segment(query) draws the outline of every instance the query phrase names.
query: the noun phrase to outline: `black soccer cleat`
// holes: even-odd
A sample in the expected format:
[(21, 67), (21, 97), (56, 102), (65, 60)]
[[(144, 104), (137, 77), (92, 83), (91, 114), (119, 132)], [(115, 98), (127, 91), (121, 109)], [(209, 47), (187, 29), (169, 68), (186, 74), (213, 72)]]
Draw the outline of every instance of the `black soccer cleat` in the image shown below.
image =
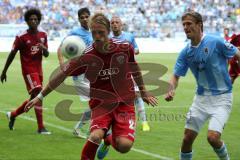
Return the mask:
[(39, 130), (38, 129), (38, 133), (44, 135), (50, 135), (52, 133), (50, 132), (45, 128), (43, 128)]
[(7, 112), (6, 115), (8, 119), (9, 123), (8, 126), (10, 130), (13, 130), (14, 128), (13, 129), (15, 121), (15, 117), (13, 117), (11, 116), (11, 112)]

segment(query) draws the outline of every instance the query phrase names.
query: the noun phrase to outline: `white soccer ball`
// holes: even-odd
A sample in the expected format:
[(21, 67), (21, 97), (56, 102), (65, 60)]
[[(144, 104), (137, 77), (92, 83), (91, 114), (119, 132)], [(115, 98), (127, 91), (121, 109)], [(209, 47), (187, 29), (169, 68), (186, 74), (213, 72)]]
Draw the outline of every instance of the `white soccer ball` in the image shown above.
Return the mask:
[(60, 49), (63, 56), (68, 59), (74, 58), (74, 57), (82, 55), (84, 51), (86, 48), (86, 46), (84, 42), (81, 37), (73, 35), (69, 36), (68, 36), (64, 38), (61, 44)]

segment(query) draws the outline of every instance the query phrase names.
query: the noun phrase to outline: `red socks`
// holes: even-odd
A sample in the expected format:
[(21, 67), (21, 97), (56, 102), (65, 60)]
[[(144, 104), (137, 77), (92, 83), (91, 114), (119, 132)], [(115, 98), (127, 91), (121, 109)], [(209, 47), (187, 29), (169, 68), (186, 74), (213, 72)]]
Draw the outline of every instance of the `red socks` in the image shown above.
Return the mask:
[(38, 125), (38, 130), (42, 129), (43, 127), (44, 129), (43, 122), (42, 107), (42, 102), (40, 105), (36, 106), (34, 106), (35, 113)]
[(99, 145), (89, 140), (86, 141), (88, 142), (86, 142), (82, 151), (81, 160), (94, 160), (96, 153), (97, 150)]
[[(38, 125), (38, 128), (39, 130), (45, 127), (43, 125), (42, 110), (42, 104), (38, 105), (40, 106), (34, 106), (34, 108), (35, 112)], [(25, 106), (29, 101), (30, 100), (27, 100), (23, 102), (16, 110), (11, 112), (11, 117), (16, 117), (22, 114), (23, 112), (24, 114), (24, 110)]]
[(25, 105), (27, 104), (29, 100), (25, 100), (27, 101), (24, 101), (22, 105), (17, 108), (16, 110), (11, 112), (11, 115), (12, 117), (16, 117), (24, 112)]

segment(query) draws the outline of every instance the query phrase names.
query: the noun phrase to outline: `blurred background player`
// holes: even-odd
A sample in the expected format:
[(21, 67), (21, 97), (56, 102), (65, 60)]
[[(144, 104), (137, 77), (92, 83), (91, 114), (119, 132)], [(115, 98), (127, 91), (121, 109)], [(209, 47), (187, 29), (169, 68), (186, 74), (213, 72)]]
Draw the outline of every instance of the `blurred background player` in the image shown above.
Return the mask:
[[(91, 32), (89, 30), (89, 26), (88, 26), (90, 14), (90, 12), (88, 8), (82, 8), (78, 10), (78, 22), (79, 20), (81, 26), (71, 30), (68, 36), (73, 35), (80, 36), (78, 37), (82, 38), (86, 45), (87, 46), (91, 45), (93, 41)], [(80, 101), (89, 101), (89, 90), (90, 86), (89, 85), (89, 81), (86, 79), (84, 74), (77, 76), (73, 76), (73, 81), (78, 94), (80, 97)], [(86, 131), (83, 130), (83, 127), (90, 118), (91, 117), (91, 113), (90, 110), (86, 110), (82, 115), (80, 118), (80, 121), (75, 125), (74, 129), (73, 134), (79, 137), (86, 137)], [(57, 53), (60, 65), (62, 67), (64, 63), (64, 59), (62, 54), (61, 53), (59, 48)]]
[(227, 69), (227, 60), (232, 58), (235, 54), (240, 61), (240, 51), (228, 42), (223, 40), (222, 38), (203, 34), (203, 22), (202, 17), (198, 12), (190, 11), (182, 15), (182, 24), (186, 35), (191, 41), (180, 53), (175, 65), (174, 73), (169, 83), (171, 85), (165, 99), (169, 101), (173, 100), (180, 76), (185, 76), (189, 68), (190, 68), (197, 82), (197, 90), (191, 107), (188, 112), (185, 127), (184, 136), (182, 143), (180, 157), (181, 160), (192, 160), (192, 145), (204, 123), (209, 119), (209, 123), (207, 137), (208, 142), (216, 153), (220, 160), (230, 160), (226, 146), (221, 139), (222, 132), (231, 112), (232, 102), (232, 84)]
[[(229, 76), (230, 74), (232, 85), (236, 79), (240, 74), (240, 68), (237, 66), (239, 66), (239, 62), (237, 57), (235, 56), (229, 60)], [(229, 39), (230, 43), (237, 47), (239, 50), (240, 48), (240, 34), (236, 35), (237, 34), (233, 34), (231, 38)]]
[[(134, 48), (135, 55), (138, 55), (139, 53), (139, 49), (136, 42), (134, 37), (131, 33), (123, 31), (123, 24), (119, 16), (113, 16), (111, 20), (111, 22), (112, 38), (117, 39), (124, 41), (128, 41)], [(144, 103), (141, 97), (142, 96), (138, 96), (135, 100), (135, 106), (136, 108), (141, 121), (142, 121), (142, 130), (145, 131), (150, 131), (150, 128), (148, 124), (146, 116)], [(139, 90), (137, 86), (135, 84), (135, 91), (138, 92), (139, 92)], [(136, 94), (139, 95), (139, 94), (140, 93)]]
[[(42, 67), (42, 56), (48, 57), (49, 53), (48, 50), (47, 37), (46, 33), (38, 29), (38, 27), (41, 21), (42, 17), (40, 10), (35, 8), (33, 8), (26, 11), (24, 15), (24, 19), (28, 26), (27, 30), (17, 35), (14, 42), (11, 52), (10, 52), (3, 70), (1, 76), (1, 81), (2, 83), (8, 79), (6, 74), (9, 67), (14, 59), (17, 52), (20, 51), (20, 58), (22, 70), (22, 74), (25, 81), (28, 92), (30, 95), (30, 100), (37, 96), (40, 91), (41, 91), (42, 87), (43, 76)], [(34, 108), (37, 120), (38, 128), (38, 133), (43, 134), (51, 134), (44, 126), (43, 122), (42, 107), (42, 102), (39, 102)], [(24, 112), (24, 108), (29, 100), (25, 100), (22, 105), (19, 106), (16, 110), (11, 112), (7, 112), (7, 116), (9, 120), (9, 130), (13, 130), (15, 118)]]
[[(106, 137), (106, 144), (111, 145), (118, 151), (122, 153), (127, 153), (132, 147), (135, 136), (135, 109), (134, 107), (135, 91), (131, 90), (134, 86), (133, 81), (130, 75), (126, 77), (129, 73), (132, 73), (134, 79), (140, 90), (140, 93), (146, 103), (154, 106), (157, 105), (157, 99), (149, 94), (144, 85), (140, 70), (134, 58), (134, 50), (128, 42), (124, 42), (114, 41), (113, 39), (109, 39), (110, 27), (110, 22), (105, 15), (98, 13), (93, 16), (90, 22), (90, 26), (94, 42), (94, 43), (85, 50), (85, 54), (80, 57), (71, 60), (66, 65), (65, 69), (59, 71), (50, 81), (37, 97), (30, 101), (25, 107), (27, 112), (31, 107), (40, 102), (43, 98), (64, 81), (69, 74), (73, 75), (76, 74), (78, 75), (85, 72), (86, 77), (90, 80), (90, 95), (91, 99), (89, 104), (92, 110), (91, 119), (91, 126), (90, 135), (82, 151), (81, 160), (94, 160), (98, 148), (107, 131), (112, 127), (112, 134)], [(101, 152), (104, 157), (107, 152)], [(135, 68), (131, 67), (131, 64), (134, 64)], [(100, 149), (99, 151), (108, 151), (106, 150)], [(86, 65), (88, 66), (86, 71)], [(121, 47), (123, 45), (126, 47)], [(117, 46), (113, 48), (112, 46)]]
[[(238, 60), (236, 56), (235, 56), (229, 60), (229, 76), (230, 74), (232, 84), (233, 84), (235, 80), (240, 74), (240, 69), (238, 67)], [(228, 28), (224, 28), (224, 39), (240, 49), (240, 35), (233, 34), (232, 36), (229, 35), (230, 29)]]
[(225, 27), (223, 32), (224, 34), (224, 39), (227, 41), (229, 41), (231, 37), (230, 34), (230, 29), (226, 27)]

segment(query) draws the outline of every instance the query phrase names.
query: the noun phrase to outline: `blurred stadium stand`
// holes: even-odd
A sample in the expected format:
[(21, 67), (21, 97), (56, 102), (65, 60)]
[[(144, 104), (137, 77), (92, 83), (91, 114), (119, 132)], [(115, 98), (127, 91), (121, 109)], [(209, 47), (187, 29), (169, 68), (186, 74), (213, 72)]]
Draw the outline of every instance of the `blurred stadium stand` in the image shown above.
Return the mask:
[(74, 27), (79, 26), (77, 18), (77, 12), (80, 7), (89, 7), (92, 13), (99, 12), (104, 12), (110, 19), (112, 15), (117, 15), (121, 17), (124, 23), (124, 29), (132, 33), (139, 38), (156, 38), (160, 41), (167, 39), (178, 39), (184, 40), (185, 36), (181, 24), (181, 20), (180, 20), (182, 13), (190, 9), (194, 9), (202, 14), (204, 19), (204, 32), (219, 35), (221, 35), (224, 27), (229, 27), (232, 32), (239, 32), (240, 28), (240, 4), (239, 0), (159, 0), (0, 0), (0, 38), (5, 37), (11, 37), (24, 28), (24, 21), (23, 14), (27, 8), (33, 7), (37, 7), (41, 9), (43, 16), (41, 27), (48, 32), (49, 40), (53, 40), (61, 38), (66, 35), (68, 31)]

